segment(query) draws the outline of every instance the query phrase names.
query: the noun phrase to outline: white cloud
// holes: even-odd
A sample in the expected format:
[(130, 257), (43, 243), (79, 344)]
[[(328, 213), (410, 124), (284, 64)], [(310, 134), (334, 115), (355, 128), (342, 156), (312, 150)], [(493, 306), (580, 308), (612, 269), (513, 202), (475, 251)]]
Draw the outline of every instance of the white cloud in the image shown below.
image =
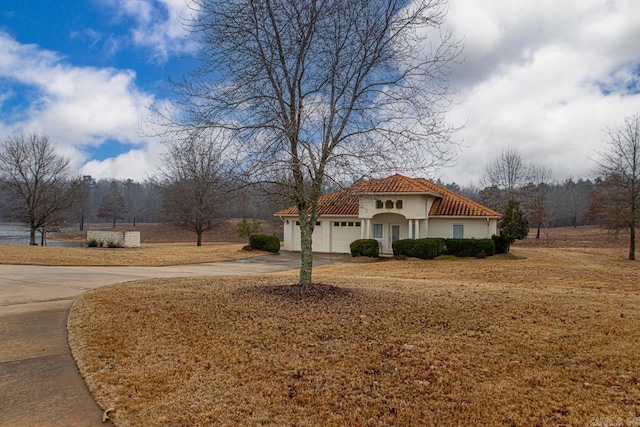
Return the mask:
[(133, 42), (136, 46), (150, 48), (153, 53), (154, 60), (161, 63), (165, 62), (170, 56), (187, 52), (193, 52), (196, 48), (196, 44), (184, 25), (197, 14), (189, 6), (186, 0), (109, 0), (109, 4), (122, 16), (133, 20), (135, 24), (131, 31)]
[(68, 64), (57, 54), (40, 48), (35, 45), (25, 45), (0, 32), (0, 79), (6, 80), (13, 86), (22, 86), (21, 94), (14, 91), (0, 94), (0, 104), (6, 109), (19, 96), (28, 95), (22, 102), (28, 105), (19, 109), (19, 113), (0, 118), (0, 130), (3, 134), (35, 131), (46, 134), (59, 144), (60, 150), (71, 157), (74, 166), (79, 167), (87, 158), (86, 147), (98, 146), (105, 141), (111, 139), (134, 145), (143, 144), (143, 139), (139, 133), (139, 124), (148, 114), (147, 106), (155, 100), (152, 96), (138, 89), (135, 84), (135, 75), (133, 71), (108, 68), (76, 67)]
[(457, 35), (465, 38), (466, 61), (454, 70), (451, 87), (460, 89), (456, 105), (449, 114), (449, 119), (456, 124), (467, 123), (459, 136), (468, 147), (460, 153), (457, 166), (443, 171), (443, 180), (478, 184), (487, 163), (506, 147), (518, 149), (525, 159), (551, 167), (559, 180), (570, 176), (591, 177), (595, 165), (590, 159), (597, 157), (596, 150), (603, 148), (607, 129), (619, 126), (625, 116), (640, 111), (639, 76), (640, 53), (636, 42), (640, 37), (640, 24), (635, 18), (640, 15), (640, 3), (632, 0), (585, 0), (580, 2), (552, 0), (517, 2), (506, 0), (450, 0), (448, 24)]
[(135, 181), (143, 181), (150, 177), (156, 170), (158, 166), (159, 154), (163, 148), (161, 144), (156, 141), (150, 141), (148, 145), (140, 149), (131, 150), (114, 158), (110, 158), (99, 161), (93, 160), (86, 163), (82, 168), (82, 175), (86, 174), (91, 175), (95, 178), (133, 179)]

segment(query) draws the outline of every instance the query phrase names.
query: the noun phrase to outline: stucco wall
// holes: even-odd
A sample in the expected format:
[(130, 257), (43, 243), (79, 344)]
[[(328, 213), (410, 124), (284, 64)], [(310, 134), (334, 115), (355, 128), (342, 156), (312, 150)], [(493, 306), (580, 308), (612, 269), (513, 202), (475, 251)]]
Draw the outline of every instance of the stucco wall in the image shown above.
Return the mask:
[[(394, 213), (399, 214), (408, 219), (423, 219), (427, 217), (427, 213), (431, 207), (434, 197), (421, 195), (381, 195), (377, 197), (364, 197), (360, 198), (359, 213), (360, 218), (372, 218), (377, 215), (388, 213)], [(386, 202), (388, 200), (393, 201), (394, 208), (386, 208)], [(376, 200), (383, 201), (383, 208), (376, 208)], [(402, 200), (402, 208), (398, 209), (396, 206), (398, 200)]]
[(94, 240), (98, 242), (102, 242), (103, 246), (107, 246), (110, 242), (114, 245), (127, 248), (140, 247), (140, 231), (105, 231), (89, 230), (87, 233), (87, 241)]
[(464, 238), (489, 238), (496, 233), (497, 225), (497, 220), (495, 219), (477, 218), (430, 218), (428, 222), (428, 237), (453, 238), (453, 224), (459, 224), (464, 225)]

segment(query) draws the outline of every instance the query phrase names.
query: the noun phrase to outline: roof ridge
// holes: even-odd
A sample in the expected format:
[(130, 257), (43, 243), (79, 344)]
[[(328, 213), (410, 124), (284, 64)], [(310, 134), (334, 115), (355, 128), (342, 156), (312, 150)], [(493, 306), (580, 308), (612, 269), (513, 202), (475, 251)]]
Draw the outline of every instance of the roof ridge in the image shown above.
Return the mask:
[(432, 181), (430, 181), (424, 178), (417, 178), (427, 182), (453, 197), (457, 199), (461, 199), (465, 202), (471, 204), (480, 209), (487, 211), (487, 213), (491, 213), (501, 217), (500, 213), (480, 203), (463, 196), (459, 194), (454, 191), (447, 188)]
[(429, 188), (421, 182), (420, 183), (420, 178), (413, 178), (400, 174), (395, 174), (404, 180), (414, 185), (416, 185), (416, 184), (421, 187), (426, 191), (430, 191), (433, 190)]

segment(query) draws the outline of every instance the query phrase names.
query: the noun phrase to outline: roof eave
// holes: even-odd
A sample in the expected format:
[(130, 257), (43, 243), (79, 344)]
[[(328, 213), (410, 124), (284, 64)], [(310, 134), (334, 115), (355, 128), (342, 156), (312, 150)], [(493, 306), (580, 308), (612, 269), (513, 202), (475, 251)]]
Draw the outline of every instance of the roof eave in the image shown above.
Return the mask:
[(500, 216), (491, 215), (429, 215), (429, 218), (459, 218), (480, 219), (484, 219), (488, 218), (490, 219), (494, 218), (495, 219), (499, 219), (503, 216), (499, 215)]
[(437, 193), (431, 192), (355, 192), (352, 194), (357, 195), (370, 195), (374, 196), (381, 195), (389, 196), (394, 195), (427, 195), (437, 197), (443, 197), (443, 195)]

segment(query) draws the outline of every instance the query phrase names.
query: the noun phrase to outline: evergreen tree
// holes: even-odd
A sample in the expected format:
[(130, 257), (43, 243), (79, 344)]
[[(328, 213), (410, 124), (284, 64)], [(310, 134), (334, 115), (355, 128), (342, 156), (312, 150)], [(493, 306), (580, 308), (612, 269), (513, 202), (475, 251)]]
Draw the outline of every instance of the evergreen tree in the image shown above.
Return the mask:
[(502, 222), (499, 235), (505, 247), (505, 252), (508, 253), (511, 245), (516, 240), (520, 240), (527, 237), (529, 230), (529, 224), (524, 213), (520, 208), (520, 203), (515, 199), (512, 198), (508, 200), (506, 212)]
[(261, 231), (262, 225), (262, 221), (250, 217), (248, 218), (246, 217), (242, 219), (238, 225), (238, 237), (249, 239), (253, 235), (257, 234)]

